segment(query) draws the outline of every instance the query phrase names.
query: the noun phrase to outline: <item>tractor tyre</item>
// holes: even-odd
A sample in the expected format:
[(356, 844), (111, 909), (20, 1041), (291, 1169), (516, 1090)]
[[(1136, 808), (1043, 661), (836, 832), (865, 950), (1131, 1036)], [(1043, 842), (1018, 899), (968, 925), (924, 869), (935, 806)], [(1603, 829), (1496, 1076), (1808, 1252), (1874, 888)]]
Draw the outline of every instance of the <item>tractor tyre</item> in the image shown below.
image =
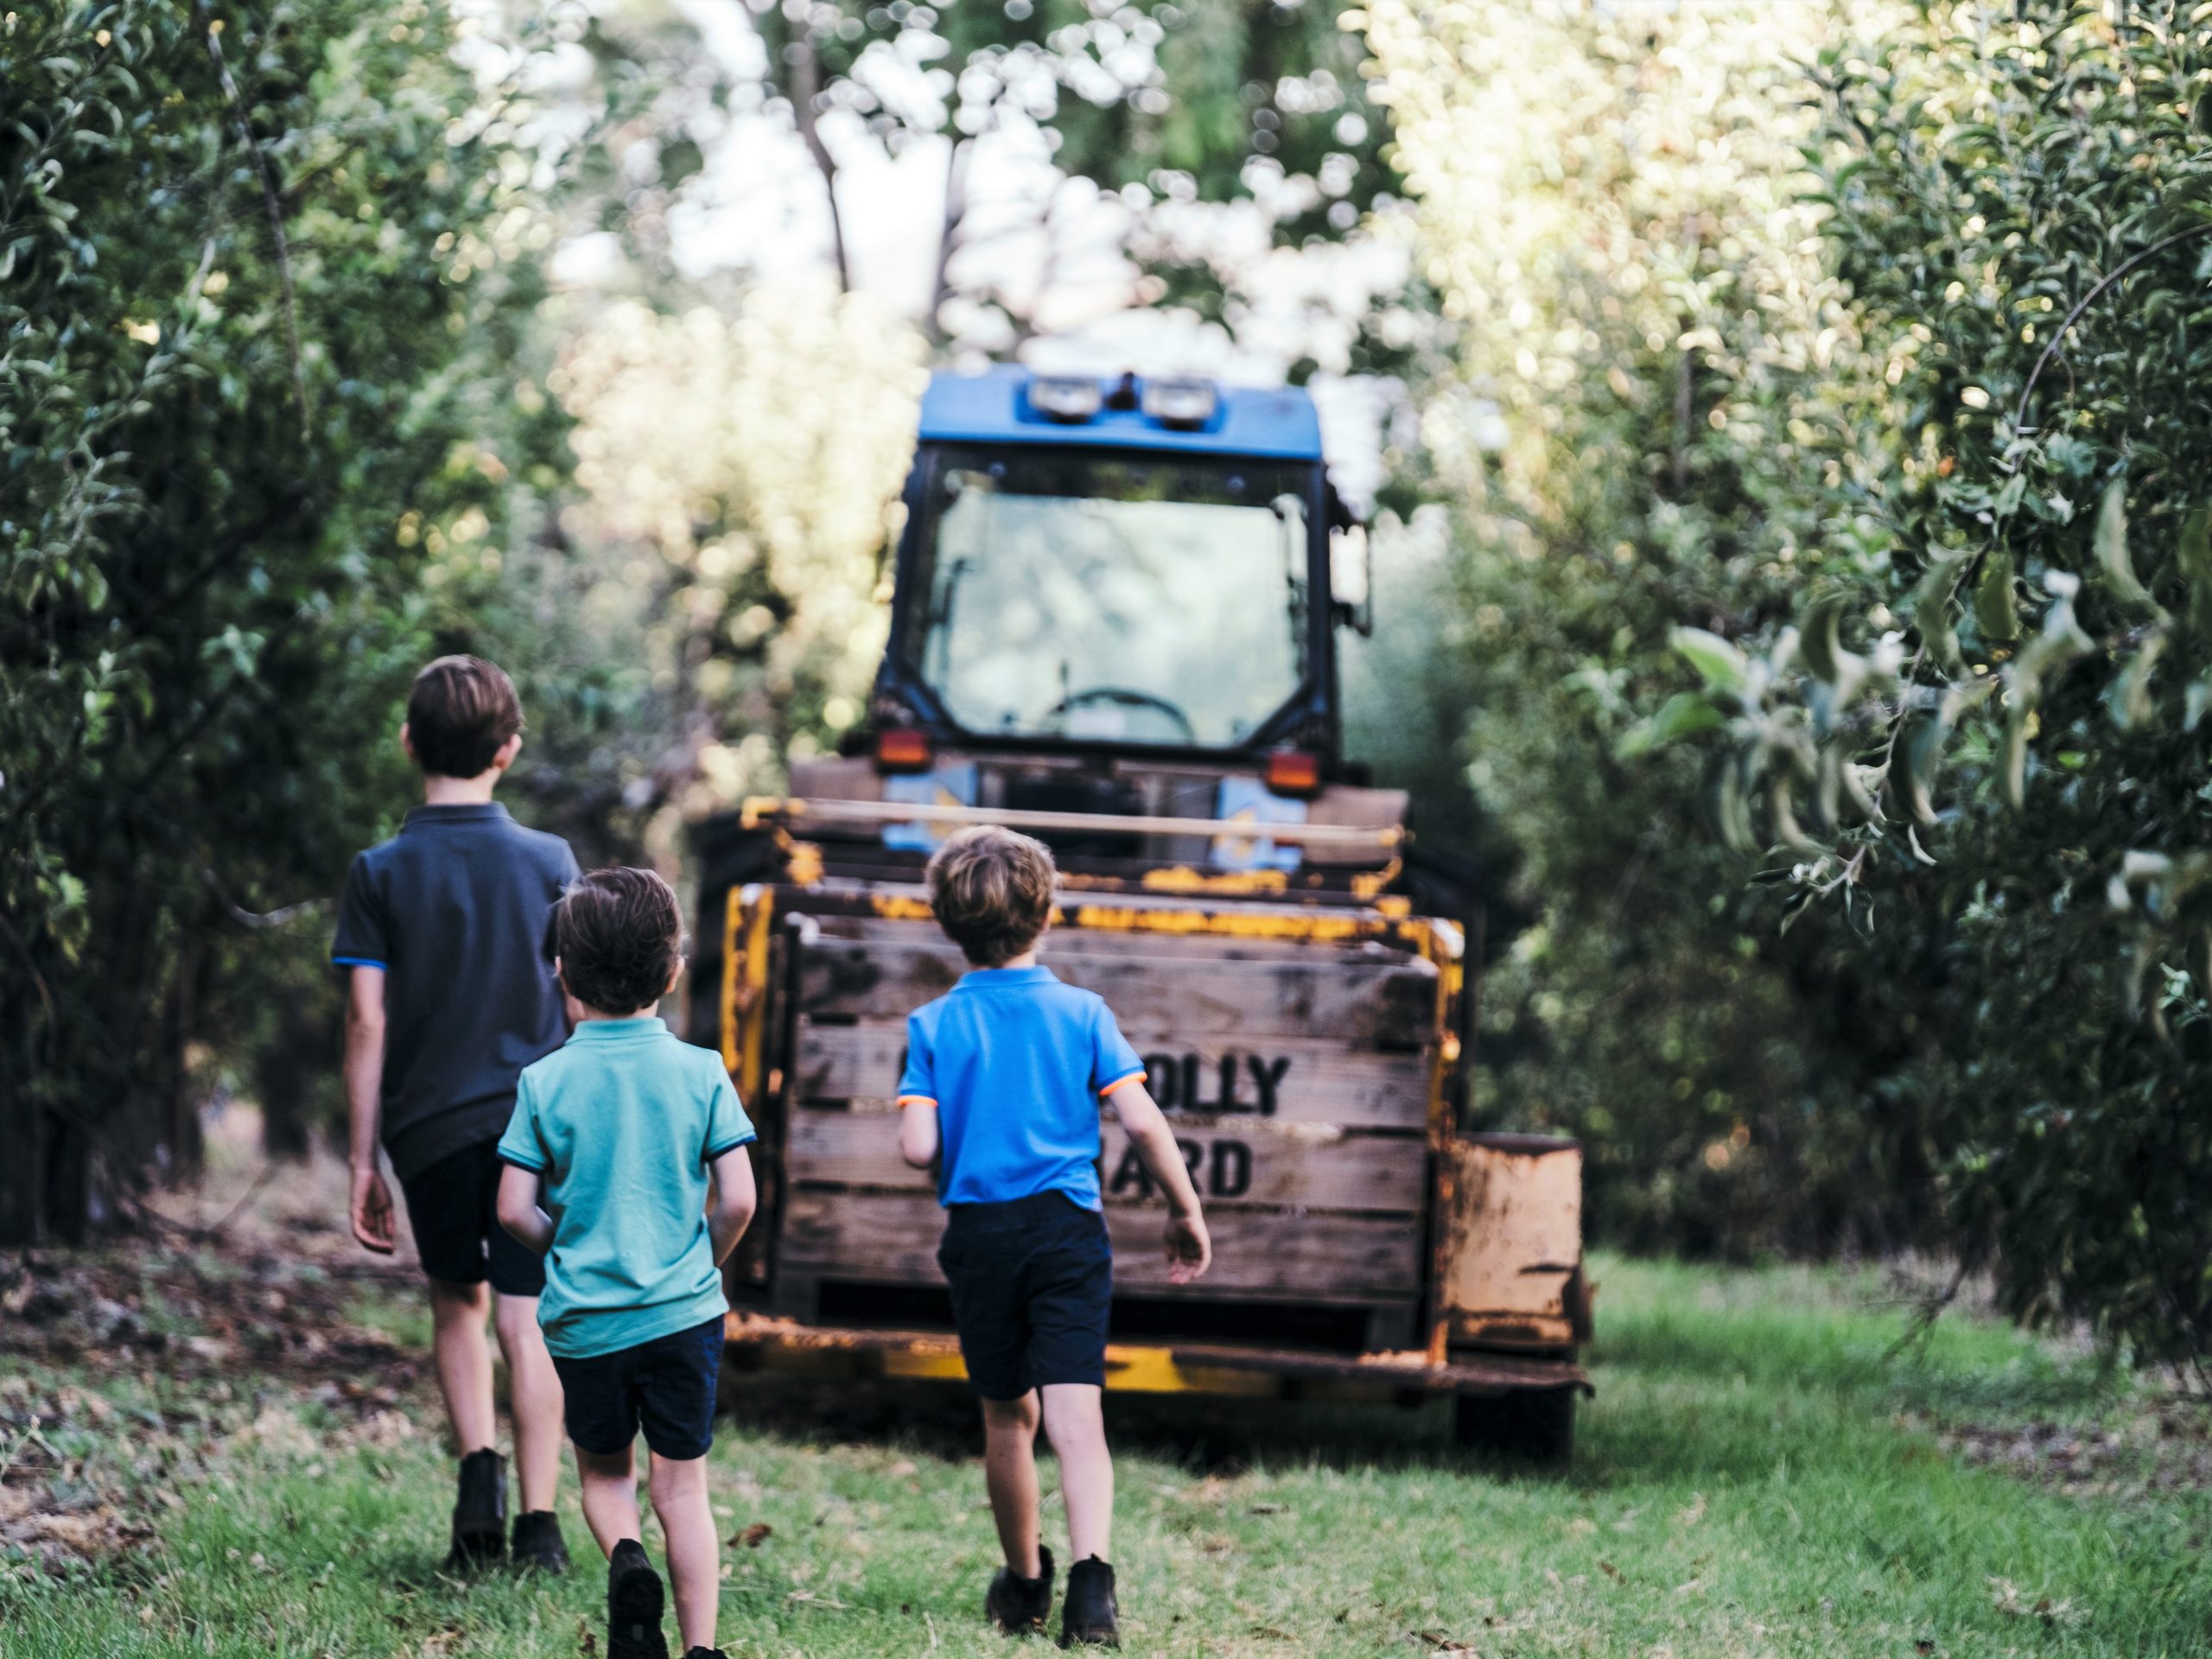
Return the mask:
[(1458, 1395), (1455, 1400), (1455, 1439), (1461, 1447), (1553, 1466), (1563, 1465), (1571, 1459), (1577, 1390), (1568, 1388), (1528, 1389), (1493, 1395)]

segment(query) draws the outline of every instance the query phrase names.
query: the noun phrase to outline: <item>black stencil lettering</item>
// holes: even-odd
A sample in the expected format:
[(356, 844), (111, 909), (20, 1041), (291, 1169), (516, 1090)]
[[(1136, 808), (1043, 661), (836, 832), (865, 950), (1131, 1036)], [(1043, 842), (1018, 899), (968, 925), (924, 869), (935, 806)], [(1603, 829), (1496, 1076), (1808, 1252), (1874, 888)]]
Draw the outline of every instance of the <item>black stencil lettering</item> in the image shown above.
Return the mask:
[(1273, 1117), (1277, 1109), (1280, 1084), (1290, 1065), (1290, 1057), (1285, 1056), (1267, 1059), (1256, 1055), (1247, 1056), (1247, 1065), (1256, 1087), (1259, 1115)]
[(1137, 1148), (1133, 1145), (1126, 1148), (1116, 1167), (1109, 1189), (1110, 1195), (1120, 1197), (1134, 1188), (1140, 1198), (1151, 1198), (1154, 1190), (1153, 1179), (1144, 1166)]
[(1176, 1057), (1163, 1053), (1153, 1053), (1142, 1057), (1147, 1073), (1147, 1087), (1162, 1110), (1177, 1110), (1180, 1099), (1180, 1070)]
[(1212, 1109), (1220, 1113), (1233, 1113), (1242, 1109), (1237, 1098), (1236, 1082), (1238, 1072), (1237, 1057), (1232, 1053), (1224, 1053), (1218, 1062), (1219, 1093)]
[(1231, 1140), (1217, 1141), (1211, 1145), (1209, 1192), (1211, 1197), (1228, 1198), (1240, 1197), (1249, 1190), (1251, 1179), (1251, 1151), (1246, 1143)]

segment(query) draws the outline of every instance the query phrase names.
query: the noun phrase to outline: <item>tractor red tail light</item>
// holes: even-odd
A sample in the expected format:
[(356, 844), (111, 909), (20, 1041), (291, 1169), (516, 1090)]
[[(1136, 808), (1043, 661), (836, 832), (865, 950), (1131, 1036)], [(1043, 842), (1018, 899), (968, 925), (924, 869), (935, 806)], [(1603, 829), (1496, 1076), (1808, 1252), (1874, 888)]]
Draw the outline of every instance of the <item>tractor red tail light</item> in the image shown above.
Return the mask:
[(888, 728), (877, 733), (874, 756), (879, 770), (893, 772), (912, 772), (929, 771), (934, 761), (933, 747), (927, 732), (911, 728)]
[(1286, 749), (1271, 752), (1267, 758), (1263, 780), (1270, 792), (1289, 797), (1307, 797), (1319, 791), (1321, 786), (1319, 755), (1306, 751)]

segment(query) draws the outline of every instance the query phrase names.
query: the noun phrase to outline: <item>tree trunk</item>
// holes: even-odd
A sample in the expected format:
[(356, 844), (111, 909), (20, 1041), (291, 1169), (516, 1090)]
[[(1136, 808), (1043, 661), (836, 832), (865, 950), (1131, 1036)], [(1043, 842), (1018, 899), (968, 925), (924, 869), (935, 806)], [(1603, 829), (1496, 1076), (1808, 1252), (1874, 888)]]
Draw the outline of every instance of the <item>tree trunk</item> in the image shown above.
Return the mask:
[(841, 292), (850, 293), (852, 286), (848, 253), (836, 191), (837, 164), (819, 134), (815, 102), (822, 89), (819, 59), (804, 29), (797, 29), (787, 48), (791, 74), (791, 97), (798, 130), (824, 181), (832, 236), (832, 251)]

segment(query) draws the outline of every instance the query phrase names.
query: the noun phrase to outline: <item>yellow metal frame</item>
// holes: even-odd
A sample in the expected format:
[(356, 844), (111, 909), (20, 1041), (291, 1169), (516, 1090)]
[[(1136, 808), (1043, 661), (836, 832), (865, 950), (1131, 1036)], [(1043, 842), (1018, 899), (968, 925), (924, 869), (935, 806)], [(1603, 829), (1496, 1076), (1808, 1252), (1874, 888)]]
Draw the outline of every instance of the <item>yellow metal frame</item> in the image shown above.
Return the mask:
[(753, 884), (731, 889), (726, 907), (719, 1024), (723, 1062), (746, 1101), (757, 1101), (762, 1094), (766, 1022), (774, 900), (772, 889)]
[[(1448, 1121), (1444, 1084), (1460, 1048), (1452, 1016), (1465, 985), (1465, 940), (1451, 924), (1411, 915), (1405, 899), (1393, 897), (1360, 912), (1277, 906), (1217, 910), (1158, 904), (1116, 904), (1072, 899), (1054, 906), (1054, 923), (1077, 930), (1254, 939), (1308, 939), (1325, 944), (1387, 939), (1410, 948), (1437, 967), (1436, 1045), (1432, 1059), (1427, 1117), (1431, 1148), (1439, 1152), (1457, 1127)], [(721, 1030), (723, 1060), (746, 1099), (760, 1097), (766, 1072), (766, 1018), (775, 898), (772, 887), (751, 886), (731, 891), (725, 916)], [(1281, 1391), (1281, 1379), (1263, 1372), (1185, 1367), (1163, 1346), (1109, 1344), (1107, 1387), (1127, 1392), (1270, 1395)], [(965, 1380), (957, 1344), (948, 1336), (940, 1343), (925, 1339), (874, 1351), (882, 1374), (918, 1379)], [(730, 1339), (784, 1357), (839, 1351), (804, 1338), (805, 1327), (770, 1333), (732, 1314)], [(871, 911), (883, 919), (932, 923), (934, 918), (926, 899), (910, 893), (876, 892), (868, 895)], [(1332, 1383), (1323, 1393), (1338, 1398), (1387, 1397), (1406, 1382), (1379, 1376)], [(1449, 1330), (1437, 1308), (1422, 1348), (1428, 1364), (1446, 1363)], [(1433, 1158), (1433, 1215), (1446, 1214), (1452, 1195), (1449, 1159)], [(1443, 1283), (1445, 1230), (1439, 1226), (1429, 1282)]]
[[(734, 1312), (726, 1321), (726, 1338), (734, 1348), (756, 1356), (769, 1369), (817, 1374), (877, 1376), (910, 1381), (963, 1383), (969, 1376), (953, 1335), (935, 1333), (872, 1333), (833, 1332)], [(1105, 1389), (1119, 1393), (1158, 1395), (1186, 1394), (1254, 1398), (1278, 1397), (1293, 1389), (1301, 1398), (1356, 1402), (1383, 1402), (1435, 1386), (1418, 1363), (1376, 1362), (1369, 1375), (1294, 1378), (1270, 1370), (1185, 1363), (1171, 1347), (1161, 1344), (1109, 1343), (1105, 1350)]]

